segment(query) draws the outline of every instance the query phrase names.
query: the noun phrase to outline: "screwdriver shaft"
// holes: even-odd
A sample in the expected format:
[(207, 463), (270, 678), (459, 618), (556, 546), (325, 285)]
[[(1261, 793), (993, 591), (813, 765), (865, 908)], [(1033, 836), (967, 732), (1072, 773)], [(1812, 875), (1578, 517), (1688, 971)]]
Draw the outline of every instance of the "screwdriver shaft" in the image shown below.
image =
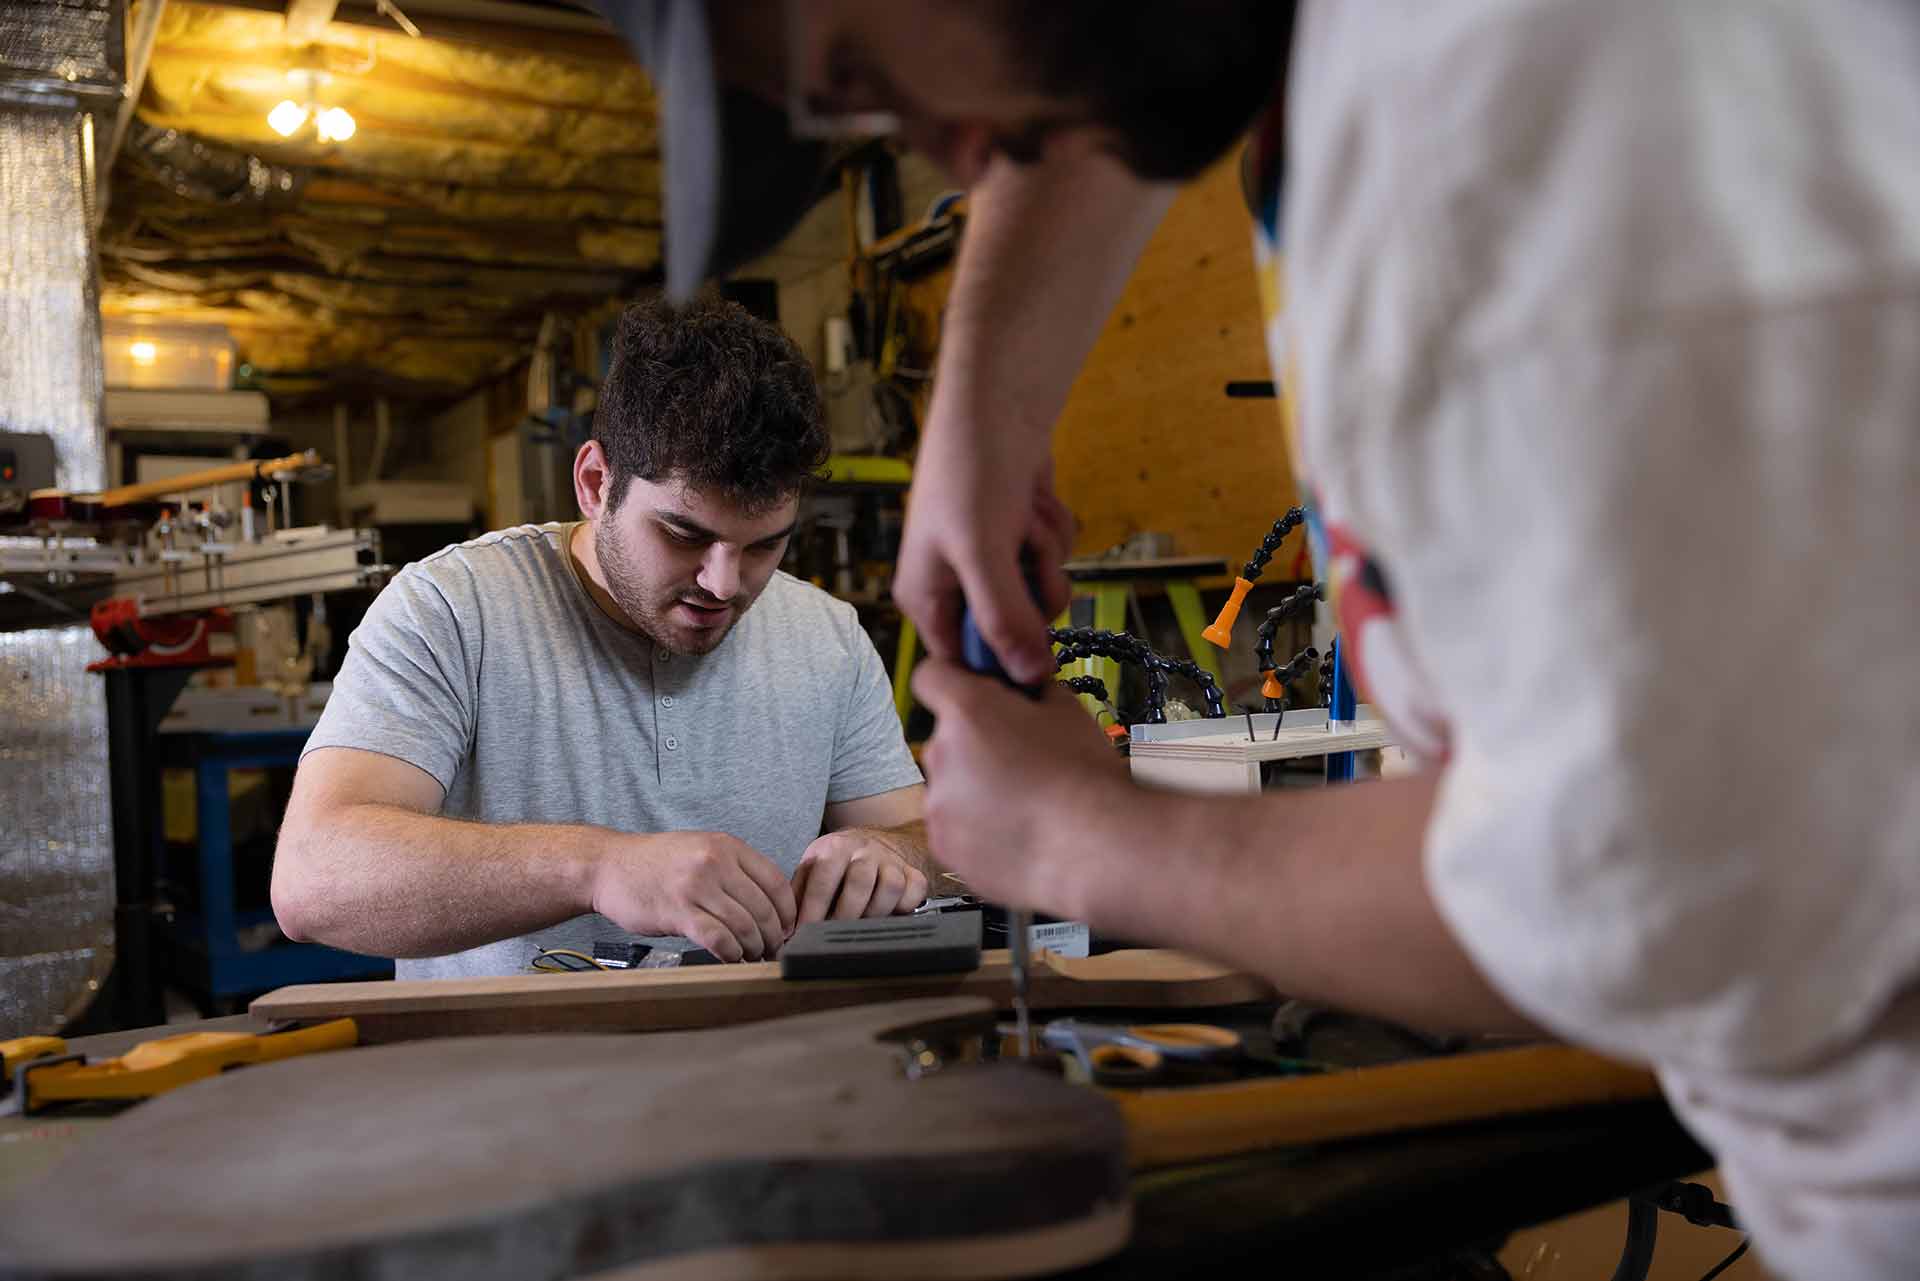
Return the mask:
[(1029, 978), (1032, 913), (1029, 909), (1013, 909), (1008, 914), (1012, 993), (1017, 1036), (1021, 1057), (1033, 1057), (1034, 1050), (1029, 1005)]

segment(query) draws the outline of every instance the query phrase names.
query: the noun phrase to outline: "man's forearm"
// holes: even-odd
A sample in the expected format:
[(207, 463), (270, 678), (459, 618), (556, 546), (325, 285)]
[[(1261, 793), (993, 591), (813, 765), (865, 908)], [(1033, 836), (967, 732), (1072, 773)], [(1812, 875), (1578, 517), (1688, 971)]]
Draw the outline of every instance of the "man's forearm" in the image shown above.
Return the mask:
[(1137, 789), (1125, 804), (1080, 816), (1088, 830), (1061, 839), (1102, 842), (1114, 857), (1101, 860), (1099, 876), (1063, 889), (1063, 901), (1074, 902), (1098, 925), (1126, 936), (1164, 940), (1214, 956), (1271, 979), (1284, 994), (1426, 1028), (1468, 1031), (1519, 1031), (1531, 1028), (1486, 982), (1439, 915), (1425, 879), (1421, 850), (1436, 783), (1429, 777), (1252, 797), (1199, 797)]
[(272, 897), (283, 928), (293, 937), (375, 955), (409, 957), (442, 955), (544, 928), (590, 910), (597, 849), (615, 834), (606, 829), (566, 825), (488, 825), (429, 815), (386, 804), (355, 804), (331, 808), (324, 824), (288, 825), (276, 855)]
[(1133, 265), (1172, 200), (1173, 187), (1144, 183), (1104, 153), (1078, 142), (1035, 165), (1018, 165), (1000, 156), (970, 194), (969, 219), (943, 327), (940, 362), (928, 424), (935, 433), (949, 422), (1023, 446), (1036, 457), (1043, 454), (1070, 387), (1132, 271)]

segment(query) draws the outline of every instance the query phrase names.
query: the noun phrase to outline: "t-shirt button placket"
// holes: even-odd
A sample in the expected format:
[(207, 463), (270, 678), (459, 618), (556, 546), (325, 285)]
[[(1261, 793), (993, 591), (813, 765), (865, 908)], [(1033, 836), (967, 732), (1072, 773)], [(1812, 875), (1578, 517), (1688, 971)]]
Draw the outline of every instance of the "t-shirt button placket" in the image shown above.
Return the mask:
[[(665, 754), (678, 752), (680, 744), (677, 734), (668, 731), (666, 713), (675, 707), (677, 700), (672, 694), (661, 694), (657, 701), (656, 722), (662, 735), (659, 741), (662, 752), (661, 767), (663, 780), (667, 776)], [(654, 658), (657, 665), (670, 664), (672, 657), (671, 651), (659, 646), (654, 652)]]

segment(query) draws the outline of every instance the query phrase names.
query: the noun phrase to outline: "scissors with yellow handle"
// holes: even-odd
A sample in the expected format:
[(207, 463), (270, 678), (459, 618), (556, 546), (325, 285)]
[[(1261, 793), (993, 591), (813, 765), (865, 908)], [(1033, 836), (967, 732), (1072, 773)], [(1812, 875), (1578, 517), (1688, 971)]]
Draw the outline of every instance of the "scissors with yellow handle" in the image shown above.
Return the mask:
[(1043, 1043), (1056, 1050), (1074, 1055), (1091, 1078), (1104, 1085), (1148, 1080), (1161, 1075), (1170, 1060), (1187, 1063), (1213, 1063), (1237, 1060), (1243, 1053), (1242, 1037), (1228, 1029), (1202, 1024), (1107, 1025), (1068, 1018), (1050, 1021), (1042, 1030)]

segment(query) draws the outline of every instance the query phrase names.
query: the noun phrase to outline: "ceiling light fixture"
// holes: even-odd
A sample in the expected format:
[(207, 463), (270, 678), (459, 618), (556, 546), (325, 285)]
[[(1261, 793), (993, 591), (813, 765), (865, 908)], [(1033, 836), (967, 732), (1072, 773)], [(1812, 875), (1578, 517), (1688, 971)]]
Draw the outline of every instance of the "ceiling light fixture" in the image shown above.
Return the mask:
[(357, 127), (354, 118), (344, 108), (332, 107), (321, 110), (318, 114), (315, 123), (318, 136), (322, 142), (344, 142), (353, 137)]
[(291, 99), (283, 99), (268, 114), (268, 123), (277, 133), (284, 137), (291, 137), (307, 122), (309, 110)]
[(154, 342), (146, 340), (137, 340), (130, 343), (129, 354), (136, 364), (144, 366), (152, 365), (157, 357), (157, 347)]
[(324, 144), (346, 142), (357, 132), (357, 122), (344, 107), (326, 105), (321, 96), (333, 78), (328, 72), (309, 68), (293, 68), (286, 73), (295, 95), (282, 100), (269, 111), (267, 118), (269, 124), (281, 137), (292, 138), (311, 122), (318, 141)]

